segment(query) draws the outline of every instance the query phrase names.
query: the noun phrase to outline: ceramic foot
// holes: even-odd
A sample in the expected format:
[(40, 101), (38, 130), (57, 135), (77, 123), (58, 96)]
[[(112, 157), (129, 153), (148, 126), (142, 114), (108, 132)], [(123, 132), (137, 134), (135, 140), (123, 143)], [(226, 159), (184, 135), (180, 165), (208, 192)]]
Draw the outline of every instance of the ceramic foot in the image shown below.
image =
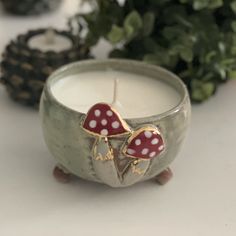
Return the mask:
[(169, 183), (169, 180), (173, 177), (173, 173), (170, 168), (168, 168), (166, 169), (156, 176), (155, 179), (160, 185), (165, 185), (168, 181)]
[(56, 179), (59, 182), (64, 183), (68, 183), (71, 179), (71, 174), (65, 171), (63, 167), (60, 166), (56, 166), (53, 171), (53, 175)]

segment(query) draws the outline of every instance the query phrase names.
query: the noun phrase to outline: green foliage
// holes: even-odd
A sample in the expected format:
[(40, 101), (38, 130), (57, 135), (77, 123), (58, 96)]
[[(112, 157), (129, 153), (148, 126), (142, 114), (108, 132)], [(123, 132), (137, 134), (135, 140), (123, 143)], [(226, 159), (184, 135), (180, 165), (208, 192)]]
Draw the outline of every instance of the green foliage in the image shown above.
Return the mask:
[(163, 66), (178, 74), (188, 86), (192, 100), (197, 102), (201, 102), (207, 99), (214, 94), (219, 84), (228, 80), (228, 78), (235, 77), (236, 71), (236, 0), (130, 0), (126, 0), (123, 5), (119, 5), (118, 0), (90, 0), (89, 3), (93, 2), (93, 9), (90, 13), (83, 15), (77, 15), (76, 18), (80, 26), (87, 27), (88, 31), (86, 37), (86, 42), (91, 46), (95, 45), (99, 38), (103, 37), (109, 41), (114, 47), (110, 54), (111, 57), (129, 58), (146, 61), (146, 62)]

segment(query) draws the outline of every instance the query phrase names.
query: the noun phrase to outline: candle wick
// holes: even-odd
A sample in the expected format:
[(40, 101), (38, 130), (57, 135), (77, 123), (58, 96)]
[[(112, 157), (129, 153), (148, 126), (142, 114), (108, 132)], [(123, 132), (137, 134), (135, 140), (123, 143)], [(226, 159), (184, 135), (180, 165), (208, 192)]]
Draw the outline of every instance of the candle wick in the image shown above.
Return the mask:
[(45, 32), (44, 36), (45, 34), (45, 42), (48, 44), (53, 44), (55, 41), (55, 32), (52, 28), (48, 28)]
[(114, 80), (113, 95), (113, 99), (111, 104), (114, 105), (117, 103), (118, 93), (118, 84), (119, 80), (117, 79)]

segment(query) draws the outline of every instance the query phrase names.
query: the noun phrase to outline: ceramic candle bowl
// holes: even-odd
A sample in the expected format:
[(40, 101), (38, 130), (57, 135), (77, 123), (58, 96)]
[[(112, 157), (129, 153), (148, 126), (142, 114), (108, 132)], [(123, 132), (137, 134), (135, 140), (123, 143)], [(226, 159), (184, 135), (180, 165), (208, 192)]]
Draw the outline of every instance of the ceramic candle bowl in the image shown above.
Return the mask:
[[(47, 145), (50, 151), (55, 158), (58, 164), (54, 171), (54, 175), (64, 182), (72, 174), (84, 179), (106, 184), (113, 187), (122, 187), (131, 185), (138, 182), (148, 180), (156, 177), (158, 181), (162, 184), (167, 181), (171, 174), (169, 167), (170, 163), (175, 159), (182, 145), (190, 120), (190, 103), (187, 89), (180, 79), (173, 74), (162, 68), (140, 62), (125, 60), (111, 60), (101, 61), (91, 60), (70, 64), (63, 67), (52, 74), (47, 81), (41, 98), (40, 111), (44, 136)], [(78, 74), (78, 79), (80, 73), (99, 70), (108, 70), (106, 69), (128, 72), (133, 74), (142, 75), (154, 78), (163, 82), (172, 87), (180, 96), (180, 101), (169, 110), (163, 113), (154, 115), (149, 117), (141, 117), (133, 119), (124, 119), (112, 105), (100, 102), (91, 107), (86, 114), (74, 110), (64, 105), (56, 99), (52, 92), (51, 88), (56, 82), (65, 77), (72, 74)], [(138, 103), (132, 105), (138, 107)]]

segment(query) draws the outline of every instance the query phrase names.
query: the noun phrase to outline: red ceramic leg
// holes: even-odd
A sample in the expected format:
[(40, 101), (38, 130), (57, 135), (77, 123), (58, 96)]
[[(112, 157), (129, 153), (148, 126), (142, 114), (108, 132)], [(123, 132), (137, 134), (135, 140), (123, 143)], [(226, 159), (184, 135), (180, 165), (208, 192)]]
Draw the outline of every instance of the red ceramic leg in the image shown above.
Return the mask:
[(159, 174), (155, 177), (156, 181), (161, 185), (165, 185), (173, 176), (173, 174), (170, 168), (168, 168), (166, 169)]
[(69, 182), (71, 178), (71, 174), (69, 173), (67, 173), (63, 170), (64, 169), (58, 166), (56, 166), (53, 171), (53, 174), (57, 181), (61, 182), (62, 183), (67, 183)]

